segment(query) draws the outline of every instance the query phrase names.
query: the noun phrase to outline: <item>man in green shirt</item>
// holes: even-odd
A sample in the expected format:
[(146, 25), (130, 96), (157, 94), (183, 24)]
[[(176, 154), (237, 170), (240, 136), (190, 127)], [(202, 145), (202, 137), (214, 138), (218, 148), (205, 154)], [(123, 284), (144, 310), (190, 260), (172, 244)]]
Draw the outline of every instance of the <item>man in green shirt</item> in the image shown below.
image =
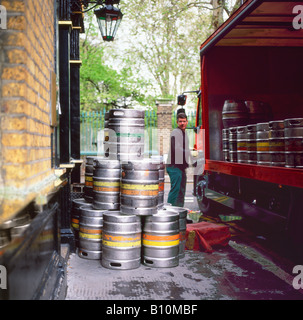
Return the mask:
[(167, 172), (170, 178), (171, 184), (171, 188), (169, 193), (167, 202), (175, 206), (183, 207), (186, 189), (187, 176), (186, 175), (186, 170), (189, 166), (189, 159), (191, 163), (193, 163), (191, 154), (189, 148), (189, 142), (188, 137), (185, 131), (188, 123), (187, 117), (185, 113), (179, 113), (177, 116), (177, 123), (178, 127), (172, 131), (171, 135), (170, 148), (167, 160), (166, 167)]

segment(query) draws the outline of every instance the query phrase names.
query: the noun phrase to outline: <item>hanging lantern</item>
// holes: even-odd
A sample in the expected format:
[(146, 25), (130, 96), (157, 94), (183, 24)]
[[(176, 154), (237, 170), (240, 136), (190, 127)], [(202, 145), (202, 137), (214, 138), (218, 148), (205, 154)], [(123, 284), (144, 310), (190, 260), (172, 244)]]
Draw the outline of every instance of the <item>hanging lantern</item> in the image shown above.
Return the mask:
[(95, 10), (94, 12), (97, 18), (98, 24), (104, 41), (113, 41), (115, 37), (117, 31), (122, 19), (123, 15), (119, 8), (114, 7), (112, 4), (108, 4), (109, 0), (104, 7)]

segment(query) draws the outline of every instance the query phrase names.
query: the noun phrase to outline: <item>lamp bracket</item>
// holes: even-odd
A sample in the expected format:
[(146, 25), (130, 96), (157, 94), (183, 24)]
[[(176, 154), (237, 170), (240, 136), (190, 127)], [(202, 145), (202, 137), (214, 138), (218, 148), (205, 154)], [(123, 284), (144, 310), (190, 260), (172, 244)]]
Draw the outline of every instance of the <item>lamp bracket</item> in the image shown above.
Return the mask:
[[(84, 0), (80, 0), (82, 3), (84, 8), (88, 10), (85, 11), (87, 11), (91, 10), (97, 6), (112, 5), (121, 3), (120, 2), (120, 0), (98, 0), (94, 1)], [(92, 7), (88, 8), (89, 4), (95, 4)]]

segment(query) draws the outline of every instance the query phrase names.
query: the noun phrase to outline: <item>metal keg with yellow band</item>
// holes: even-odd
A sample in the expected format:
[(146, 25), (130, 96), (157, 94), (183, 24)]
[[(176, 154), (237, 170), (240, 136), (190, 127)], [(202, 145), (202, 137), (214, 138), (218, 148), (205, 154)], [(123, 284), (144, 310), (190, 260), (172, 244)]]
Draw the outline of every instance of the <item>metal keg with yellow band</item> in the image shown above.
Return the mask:
[(179, 234), (180, 238), (179, 249), (179, 259), (185, 257), (185, 253), (186, 235), (186, 225), (187, 215), (189, 210), (185, 208), (168, 205), (164, 205), (163, 210), (171, 211), (175, 211), (178, 212), (179, 216)]
[(285, 165), (285, 149), (284, 128), (284, 122), (283, 120), (281, 121), (270, 121), (269, 124), (269, 150), (271, 161), (271, 166), (280, 166), (284, 167)]
[(252, 164), (257, 164), (257, 154), (256, 135), (256, 129), (257, 125), (255, 124), (249, 124), (251, 125), (247, 125), (247, 163)]
[(72, 202), (71, 221), (71, 227), (74, 233), (75, 237), (75, 241), (76, 247), (79, 247), (79, 225), (81, 212), (80, 211), (81, 206), (87, 205), (87, 206), (91, 205), (83, 198), (77, 198), (79, 199), (74, 199)]
[(163, 156), (159, 156), (157, 155), (155, 156), (151, 156), (151, 158), (152, 162), (159, 165), (159, 181), (158, 200), (158, 209), (160, 209), (163, 207), (164, 203), (164, 195), (165, 177), (165, 166), (163, 158)]
[(179, 265), (179, 246), (180, 242), (179, 227), (179, 214), (177, 211), (169, 210), (169, 206), (167, 210), (158, 210), (157, 214), (151, 215), (144, 218), (142, 238), (143, 254), (143, 264), (152, 267), (174, 267)]
[(303, 169), (303, 118), (293, 118), (291, 119), (285, 119), (284, 122), (285, 130), (284, 128), (285, 138), (285, 154), (286, 162), (285, 166), (289, 168), (298, 168)]
[(102, 238), (103, 220), (103, 216), (104, 210), (98, 210), (93, 208), (92, 204), (88, 205), (85, 205), (80, 208), (79, 236), (79, 248), (78, 255), (82, 258), (89, 259), (93, 260), (100, 259), (102, 254)]
[(93, 206), (95, 209), (114, 210), (118, 210), (120, 207), (120, 184), (121, 168), (120, 161), (116, 160), (110, 160), (105, 158), (97, 157), (94, 160), (93, 183)]
[(141, 221), (140, 217), (133, 215), (122, 214), (118, 211), (108, 211), (103, 213), (102, 255), (101, 265), (110, 269), (134, 269), (139, 267), (141, 262)]
[(93, 163), (94, 157), (87, 156), (86, 158), (85, 169), (85, 180), (84, 193), (84, 197), (86, 201), (92, 203), (93, 201)]
[(257, 126), (256, 140), (257, 150), (257, 164), (260, 165), (270, 165), (271, 161), (271, 159), (269, 151), (269, 125), (268, 121), (263, 123), (258, 123)]
[(247, 127), (245, 126), (240, 126), (238, 127), (237, 128), (237, 162), (240, 163), (247, 163), (248, 159), (247, 154)]
[(121, 213), (140, 215), (151, 215), (157, 213), (159, 186), (159, 164), (155, 163), (150, 159), (144, 159), (140, 161), (137, 160), (122, 164), (122, 168), (120, 192), (120, 207)]

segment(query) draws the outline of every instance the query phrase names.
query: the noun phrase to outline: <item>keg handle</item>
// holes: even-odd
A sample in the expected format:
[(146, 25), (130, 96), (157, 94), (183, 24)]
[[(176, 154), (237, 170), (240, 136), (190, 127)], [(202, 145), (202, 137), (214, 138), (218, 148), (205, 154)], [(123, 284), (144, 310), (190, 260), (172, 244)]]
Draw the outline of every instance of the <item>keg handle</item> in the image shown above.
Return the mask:
[(289, 120), (289, 124), (292, 125), (300, 125), (301, 122), (297, 120), (293, 119), (294, 120)]
[(124, 111), (114, 111), (114, 115), (117, 116), (124, 116)]

